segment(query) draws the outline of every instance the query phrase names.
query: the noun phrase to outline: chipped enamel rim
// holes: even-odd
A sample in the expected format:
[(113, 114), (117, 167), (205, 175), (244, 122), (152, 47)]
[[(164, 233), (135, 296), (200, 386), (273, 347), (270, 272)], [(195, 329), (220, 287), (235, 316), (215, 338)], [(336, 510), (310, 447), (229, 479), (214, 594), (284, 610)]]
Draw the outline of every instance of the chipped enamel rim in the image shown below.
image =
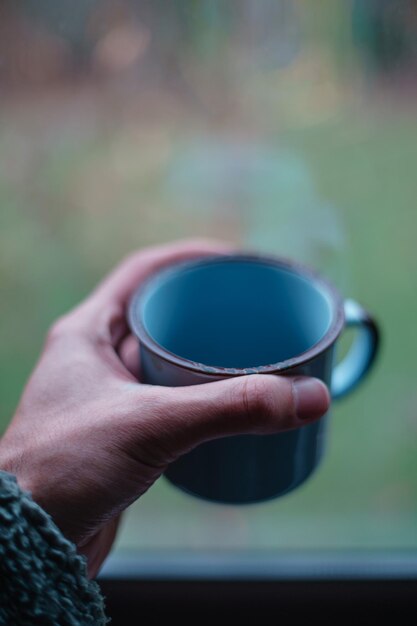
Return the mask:
[[(133, 294), (128, 307), (128, 320), (130, 328), (141, 344), (147, 348), (150, 352), (167, 362), (184, 369), (209, 376), (224, 377), (237, 376), (256, 373), (281, 373), (308, 363), (327, 350), (335, 341), (343, 329), (345, 321), (343, 299), (335, 287), (314, 271), (294, 261), (274, 256), (251, 253), (238, 253), (240, 254), (222, 255), (178, 262), (166, 268), (158, 270), (151, 274)], [(154, 340), (152, 336), (148, 333), (142, 320), (142, 312), (146, 297), (149, 291), (170, 277), (180, 272), (218, 263), (235, 263), (250, 262), (272, 266), (290, 273), (295, 274), (313, 284), (316, 289), (327, 299), (332, 313), (332, 320), (327, 331), (321, 339), (307, 350), (289, 359), (275, 363), (249, 368), (230, 368), (215, 366), (211, 366), (181, 357), (171, 352)]]

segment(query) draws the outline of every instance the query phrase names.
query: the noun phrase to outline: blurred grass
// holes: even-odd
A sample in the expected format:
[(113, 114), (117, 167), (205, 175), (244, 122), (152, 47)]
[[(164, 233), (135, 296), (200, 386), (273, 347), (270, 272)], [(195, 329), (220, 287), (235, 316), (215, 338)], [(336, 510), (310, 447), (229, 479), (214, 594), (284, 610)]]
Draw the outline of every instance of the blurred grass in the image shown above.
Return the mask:
[[(256, 507), (237, 510), (198, 503), (161, 482), (131, 509), (119, 545), (188, 547), (209, 545), (266, 547), (397, 546), (417, 547), (417, 395), (415, 391), (417, 336), (415, 328), (417, 259), (414, 240), (417, 224), (414, 200), (417, 195), (415, 160), (417, 130), (413, 116), (361, 111), (359, 115), (346, 111), (335, 120), (303, 128), (288, 128), (269, 140), (303, 158), (316, 182), (317, 193), (342, 214), (347, 244), (336, 262), (349, 268), (349, 293), (377, 314), (383, 330), (383, 351), (378, 366), (365, 385), (345, 401), (335, 405), (327, 456), (316, 476), (297, 492), (279, 501)], [(0, 390), (2, 428), (6, 426), (41, 346), (43, 334), (53, 319), (80, 300), (106, 270), (130, 248), (176, 237), (207, 232), (224, 235), (217, 217), (204, 212), (171, 214), (160, 190), (168, 161), (175, 156), (175, 131), (169, 130), (164, 140), (156, 130), (140, 133), (139, 150), (127, 131), (78, 141), (77, 145), (63, 141), (46, 146), (43, 158), (32, 163), (24, 176), (10, 171), (11, 140), (19, 141), (10, 126), (2, 131), (0, 263), (2, 284)]]

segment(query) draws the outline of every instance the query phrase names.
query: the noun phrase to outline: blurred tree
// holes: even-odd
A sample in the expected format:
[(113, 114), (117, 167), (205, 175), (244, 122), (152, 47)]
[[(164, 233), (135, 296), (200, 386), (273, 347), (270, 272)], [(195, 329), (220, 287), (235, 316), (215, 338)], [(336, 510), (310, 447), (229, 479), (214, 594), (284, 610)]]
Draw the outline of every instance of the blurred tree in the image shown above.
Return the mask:
[(417, 6), (414, 0), (366, 0), (353, 0), (352, 20), (354, 41), (359, 47), (372, 69), (382, 72), (388, 72), (400, 69), (406, 69), (410, 64), (414, 65), (417, 60)]
[(86, 28), (92, 9), (98, 4), (99, 0), (61, 0), (19, 0), (26, 16), (40, 23), (44, 28), (61, 37), (70, 44), (76, 55), (84, 56), (89, 49), (88, 41), (86, 37)]

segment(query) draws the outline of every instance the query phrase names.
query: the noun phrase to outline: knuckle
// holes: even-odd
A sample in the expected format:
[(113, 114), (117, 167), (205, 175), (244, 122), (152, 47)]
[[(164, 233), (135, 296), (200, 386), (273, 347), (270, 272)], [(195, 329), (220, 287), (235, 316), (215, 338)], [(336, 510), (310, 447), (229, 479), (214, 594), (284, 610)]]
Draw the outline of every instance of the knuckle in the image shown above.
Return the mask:
[(120, 263), (120, 265), (130, 265), (135, 263), (142, 258), (143, 255), (145, 251), (145, 249), (137, 249), (130, 252), (123, 257)]
[(69, 326), (66, 314), (56, 319), (52, 324), (47, 332), (46, 341), (47, 344), (53, 343), (64, 336), (67, 336), (69, 332)]
[(136, 266), (141, 263), (148, 260), (148, 259), (152, 259), (155, 254), (160, 248), (157, 246), (147, 246), (147, 247), (135, 249), (126, 255), (125, 256), (120, 265), (129, 266)]
[(47, 332), (45, 341), (46, 347), (68, 339), (69, 337), (73, 340), (77, 338), (83, 338), (83, 331), (79, 316), (75, 313), (75, 309), (59, 317), (54, 321)]
[(276, 414), (276, 404), (273, 396), (271, 392), (271, 385), (260, 373), (259, 375), (245, 376), (241, 385), (241, 405), (243, 410), (243, 414), (249, 419), (258, 418), (263, 418), (268, 419), (272, 417)]

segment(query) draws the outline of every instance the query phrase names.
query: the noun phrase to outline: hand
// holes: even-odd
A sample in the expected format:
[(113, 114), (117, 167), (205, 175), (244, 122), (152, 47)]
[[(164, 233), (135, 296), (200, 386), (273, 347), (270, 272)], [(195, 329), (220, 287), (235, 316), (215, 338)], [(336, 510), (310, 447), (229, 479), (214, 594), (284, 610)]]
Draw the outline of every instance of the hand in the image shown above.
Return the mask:
[(330, 402), (326, 386), (317, 379), (280, 377), (273, 375), (250, 375), (194, 386), (172, 388), (140, 384), (137, 378), (137, 346), (127, 327), (125, 313), (130, 294), (147, 276), (158, 268), (180, 260), (231, 251), (223, 243), (195, 240), (145, 249), (130, 256), (105, 279), (86, 300), (56, 322), (49, 332), (43, 352), (24, 392), (14, 418), (0, 443), (0, 468), (15, 474), (21, 487), (30, 491), (33, 498), (49, 513), (65, 535), (77, 545), (79, 551), (87, 556), (89, 575), (95, 576), (112, 545), (120, 513), (152, 485), (171, 462), (203, 441), (227, 435), (250, 433), (274, 433), (302, 426), (325, 413)]

